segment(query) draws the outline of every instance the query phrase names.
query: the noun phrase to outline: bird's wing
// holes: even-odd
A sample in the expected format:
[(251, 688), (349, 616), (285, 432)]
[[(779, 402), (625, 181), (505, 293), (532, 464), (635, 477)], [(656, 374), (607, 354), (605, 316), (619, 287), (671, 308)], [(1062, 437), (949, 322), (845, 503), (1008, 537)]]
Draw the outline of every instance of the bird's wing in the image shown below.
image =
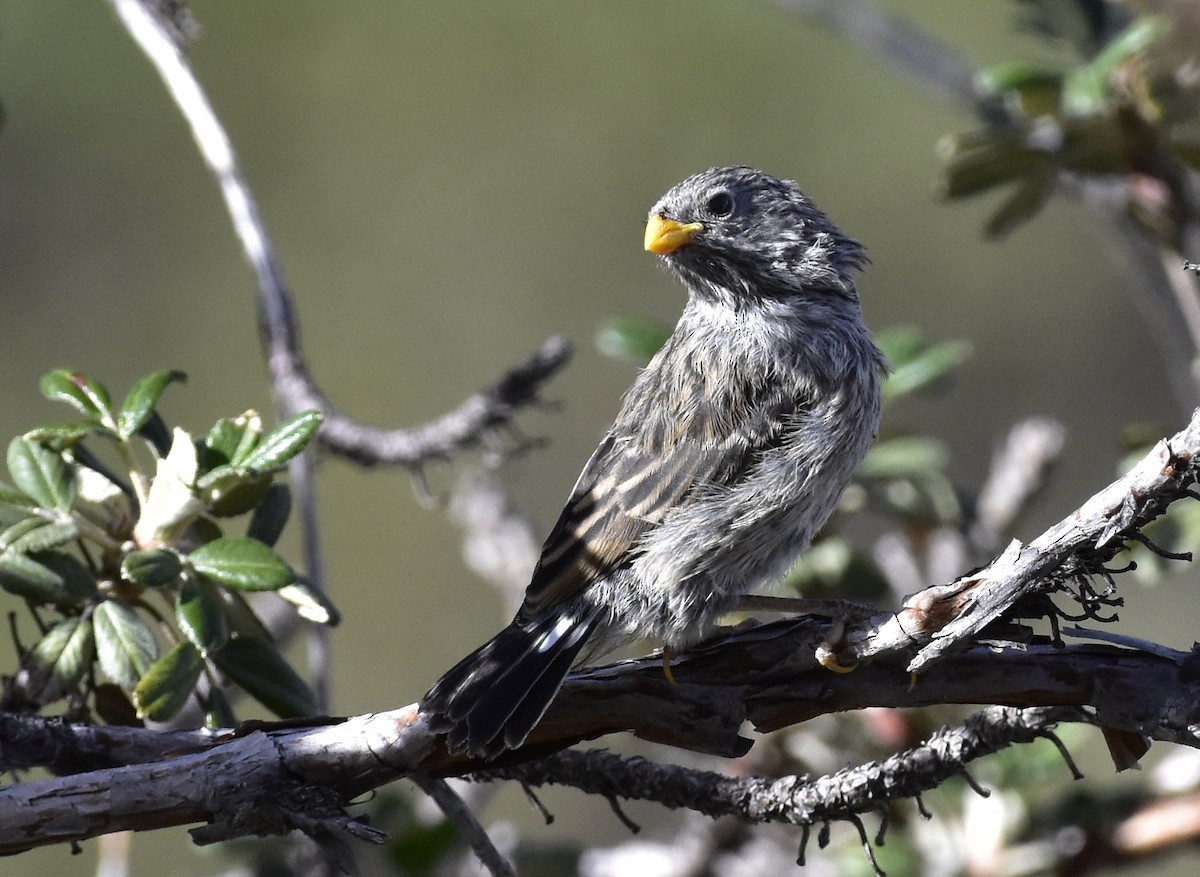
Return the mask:
[(588, 585), (633, 562), (639, 541), (673, 509), (689, 504), (708, 490), (736, 483), (764, 450), (778, 444), (786, 423), (803, 412), (795, 399), (768, 391), (731, 408), (722, 401), (707, 399), (700, 405), (674, 406), (677, 416), (664, 419), (661, 412), (624, 411), (589, 460), (547, 540), (520, 612), (526, 618), (580, 593)]

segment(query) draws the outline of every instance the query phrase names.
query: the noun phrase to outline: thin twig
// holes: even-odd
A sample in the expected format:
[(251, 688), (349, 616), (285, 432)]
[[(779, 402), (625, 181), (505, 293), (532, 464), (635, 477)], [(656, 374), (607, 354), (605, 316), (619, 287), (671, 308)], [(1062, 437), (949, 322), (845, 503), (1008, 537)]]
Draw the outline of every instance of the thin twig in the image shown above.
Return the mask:
[(516, 873), (512, 866), (496, 848), (465, 802), (453, 791), (445, 780), (431, 778), (420, 774), (414, 774), (412, 779), (439, 807), (454, 827), (467, 839), (480, 862), (493, 877), (516, 877)]
[(933, 733), (925, 743), (882, 761), (855, 766), (812, 781), (802, 777), (736, 777), (674, 765), (655, 764), (639, 757), (624, 757), (602, 750), (567, 750), (539, 760), (512, 767), (481, 770), (465, 777), (473, 781), (515, 780), (531, 786), (564, 785), (610, 799), (649, 800), (669, 808), (687, 808), (710, 817), (733, 816), (751, 823), (780, 822), (806, 826), (877, 811), (885, 803), (933, 789), (950, 777), (963, 774), (966, 764), (1017, 743), (1027, 743), (1044, 736), (1059, 721), (1079, 719), (1079, 711), (1074, 709), (989, 707), (968, 718), (962, 725)]
[[(311, 451), (290, 460), (289, 471), (296, 497), (302, 531), (301, 540), (308, 583), (314, 588), (323, 592), (328, 590), (315, 492), (316, 488), (314, 465)], [(303, 625), (309, 676), (312, 686), (317, 715), (327, 715), (332, 709), (331, 681), (332, 677), (331, 629), (325, 624)]]
[(1018, 423), (1011, 428), (1001, 447), (994, 456), (987, 480), (980, 491), (976, 505), (976, 519), (969, 534), (975, 548), (992, 552), (1010, 530), (1018, 515), (1044, 483), (1047, 470), (1062, 452), (1065, 440), (1065, 428), (1058, 422), (1049, 418), (1031, 418)]

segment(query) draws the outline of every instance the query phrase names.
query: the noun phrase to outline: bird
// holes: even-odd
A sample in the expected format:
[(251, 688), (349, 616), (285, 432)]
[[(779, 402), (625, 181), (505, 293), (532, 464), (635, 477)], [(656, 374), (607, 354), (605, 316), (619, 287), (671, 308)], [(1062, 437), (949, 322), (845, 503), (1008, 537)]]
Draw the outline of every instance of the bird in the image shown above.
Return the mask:
[(864, 247), (840, 231), (793, 182), (741, 166), (710, 168), (675, 185), (649, 210), (643, 245), (683, 282), (688, 299), (670, 336), (627, 391), (614, 421), (583, 469), (543, 547), (520, 607), (510, 625), (448, 670), (421, 699), (420, 711), (451, 752), (489, 760), (523, 745), (576, 663), (639, 640), (659, 642), (669, 655), (705, 639), (746, 594), (780, 580), (830, 516), (877, 433), (886, 363), (863, 319), (855, 279), (866, 262)]

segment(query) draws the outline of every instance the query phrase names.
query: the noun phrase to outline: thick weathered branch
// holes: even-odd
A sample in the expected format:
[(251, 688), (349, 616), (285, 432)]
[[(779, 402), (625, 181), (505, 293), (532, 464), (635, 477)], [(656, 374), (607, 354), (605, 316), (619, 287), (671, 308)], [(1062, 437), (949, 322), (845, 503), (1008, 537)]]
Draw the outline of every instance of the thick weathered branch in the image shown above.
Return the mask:
[[(34, 846), (78, 840), (108, 832), (201, 822), (219, 823), (205, 833), (225, 837), (283, 830), (300, 816), (339, 835), (349, 830), (344, 816), (331, 810), (331, 801), (350, 802), (367, 790), (418, 771), (440, 777), (509, 766), (558, 751), (579, 741), (623, 730), (677, 746), (729, 755), (745, 753), (751, 743), (738, 735), (745, 718), (764, 731), (801, 722), (816, 715), (875, 706), (920, 706), (938, 703), (997, 703), (1088, 707), (1093, 722), (1199, 747), (1200, 678), (1191, 654), (1150, 654), (1103, 645), (1056, 647), (1043, 644), (996, 653), (981, 647), (938, 663), (914, 686), (901, 660), (880, 660), (849, 674), (835, 674), (817, 665), (811, 656), (827, 627), (816, 619), (806, 618), (734, 631), (678, 659), (672, 669), (679, 685), (670, 685), (656, 656), (575, 673), (526, 746), (490, 764), (446, 755), (414, 707), (311, 727), (265, 724), (212, 740), (197, 734), (198, 751), (168, 753), (157, 760), (49, 780), (20, 783), (0, 791), (0, 854)], [(50, 766), (73, 768), (87, 762), (81, 755), (60, 753)], [(6, 742), (5, 753), (28, 765), (29, 754), (10, 753)], [(122, 735), (155, 737), (154, 732), (125, 730)], [(144, 754), (157, 756), (163, 749), (150, 743)]]
[[(1082, 575), (1115, 552), (1120, 542), (1161, 512), (1195, 479), (1193, 460), (1200, 438), (1199, 411), (1186, 429), (1159, 445), (1132, 470), (1025, 548), (1010, 550), (990, 567), (951, 586), (934, 587), (908, 600), (901, 613), (855, 618), (804, 617), (734, 629), (673, 660), (674, 686), (666, 679), (658, 656), (575, 672), (524, 747), (487, 765), (499, 769), (561, 750), (577, 742), (620, 731), (685, 748), (726, 755), (742, 754), (752, 745), (739, 734), (746, 719), (763, 732), (799, 723), (818, 715), (875, 706), (919, 706), (948, 703), (1083, 707), (1104, 726), (1200, 747), (1200, 659), (1158, 646), (1153, 652), (1104, 644), (1061, 645), (1034, 638), (1025, 629), (989, 627), (990, 639), (1025, 639), (1028, 645), (1002, 649), (970, 643), (971, 634), (995, 619), (1019, 597), (1055, 585), (1065, 576)], [(225, 837), (302, 824), (342, 835), (355, 829), (330, 806), (415, 771), (434, 776), (462, 775), (485, 767), (478, 761), (447, 755), (414, 707), (313, 728), (285, 724), (250, 726), (215, 740), (205, 735), (172, 737), (166, 747), (152, 732), (113, 729), (61, 730), (49, 747), (31, 728), (41, 720), (23, 717), (2, 725), (5, 767), (43, 764), (66, 772), (95, 764), (99, 769), (66, 778), (17, 784), (0, 792), (0, 852), (80, 839), (111, 831), (210, 821), (221, 824), (205, 833)], [(914, 685), (909, 670), (916, 648), (938, 642), (939, 630), (952, 630), (956, 652), (941, 648)], [(834, 645), (871, 659), (852, 673), (831, 673), (815, 659)], [(921, 627), (893, 642), (899, 622), (941, 617), (933, 609), (946, 609), (942, 628)], [(134, 741), (143, 734), (154, 742), (139, 756)], [(123, 757), (157, 760), (110, 768)], [(972, 589), (988, 589), (988, 599), (972, 597)], [(118, 750), (104, 740), (105, 734), (122, 740)], [(180, 755), (180, 746), (195, 745), (200, 750)]]
[[(49, 780), (19, 783), (0, 792), (4, 826), (0, 831), (0, 851), (11, 854), (33, 846), (73, 841), (120, 830), (142, 830), (201, 822), (201, 839), (207, 841), (241, 835), (275, 833), (302, 826), (309, 834), (322, 827), (332, 835), (363, 836), (366, 828), (349, 824), (339, 809), (356, 794), (410, 772), (433, 742), (427, 731), (412, 733), (414, 708), (383, 714), (362, 716), (323, 726), (288, 727), (275, 724), (270, 731), (246, 729), (242, 732), (200, 742), (202, 749), (164, 754), (160, 759)], [(140, 733), (126, 729), (129, 738)]]

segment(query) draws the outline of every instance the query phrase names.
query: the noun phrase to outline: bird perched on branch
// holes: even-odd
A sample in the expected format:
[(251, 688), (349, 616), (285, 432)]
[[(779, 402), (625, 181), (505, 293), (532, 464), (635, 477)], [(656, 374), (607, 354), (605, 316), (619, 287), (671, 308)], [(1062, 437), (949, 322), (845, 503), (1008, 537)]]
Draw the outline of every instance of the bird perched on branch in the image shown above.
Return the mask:
[(687, 286), (688, 301), (671, 336), (629, 389), (615, 421), (583, 470), (543, 549), (520, 609), (509, 626), (449, 670), (423, 698), (420, 709), (451, 750), (489, 759), (521, 745), (547, 709), (574, 663), (641, 637), (678, 651), (704, 637), (749, 591), (780, 579), (829, 517), (873, 439), (879, 420), (885, 362), (863, 321), (853, 276), (866, 260), (861, 246), (838, 230), (794, 184), (743, 166), (703, 171), (672, 188), (649, 212), (644, 249), (656, 254)]

